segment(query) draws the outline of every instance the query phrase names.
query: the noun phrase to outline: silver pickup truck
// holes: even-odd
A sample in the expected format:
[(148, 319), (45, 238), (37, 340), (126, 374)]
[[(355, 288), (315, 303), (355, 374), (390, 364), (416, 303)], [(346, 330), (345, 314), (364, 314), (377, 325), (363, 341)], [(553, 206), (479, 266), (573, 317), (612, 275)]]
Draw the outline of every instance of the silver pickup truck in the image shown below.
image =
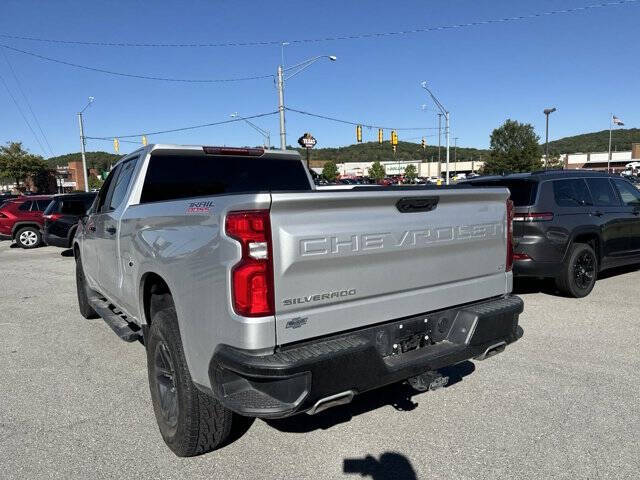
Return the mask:
[(74, 242), (79, 309), (85, 318), (102, 318), (124, 341), (140, 341), (146, 346), (149, 383), (154, 410), (164, 442), (180, 457), (208, 452), (225, 442), (238, 415), (253, 417), (284, 417), (303, 412), (314, 414), (332, 406), (349, 403), (356, 394), (406, 379), (419, 391), (447, 384), (438, 369), (470, 359), (483, 359), (500, 352), (523, 333), (517, 323), (524, 304), (512, 292), (511, 205), (507, 188), (376, 188), (333, 191), (316, 189), (298, 153), (247, 148), (150, 145), (125, 156), (113, 168), (86, 217), (81, 220)]

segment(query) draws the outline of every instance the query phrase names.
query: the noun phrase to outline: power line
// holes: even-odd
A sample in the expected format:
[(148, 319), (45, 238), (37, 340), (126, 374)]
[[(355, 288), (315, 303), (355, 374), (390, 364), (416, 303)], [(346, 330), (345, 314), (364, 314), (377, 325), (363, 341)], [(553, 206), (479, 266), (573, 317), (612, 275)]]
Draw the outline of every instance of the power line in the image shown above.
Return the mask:
[(40, 147), (43, 153), (46, 155), (46, 152), (39, 138), (32, 127), (17, 101), (4, 79), (4, 77), (0, 76), (0, 80), (1, 80), (17, 108), (24, 121), (33, 135), (36, 141)]
[(27, 105), (44, 140), (49, 150), (50, 155), (53, 157), (55, 155), (47, 138), (35, 113), (29, 101), (13, 68), (4, 50), (2, 52), (11, 72), (16, 83), (21, 93), (24, 100)]
[(156, 135), (189, 130), (231, 123), (263, 117), (278, 114), (277, 110), (272, 112), (263, 113), (250, 116), (244, 116), (216, 122), (185, 127), (151, 132), (146, 132), (135, 134), (104, 136), (95, 137), (87, 136), (84, 138), (95, 140), (112, 140), (116, 138), (120, 139)]
[(436, 127), (400, 127), (402, 128), (380, 126), (366, 123), (362, 122), (357, 122), (335, 118), (326, 115), (316, 114), (291, 108), (289, 107), (285, 107), (286, 110), (300, 114), (323, 119), (345, 124), (354, 125), (360, 125), (364, 127), (371, 128), (386, 130), (407, 131), (435, 130), (439, 129)]
[[(376, 32), (348, 35), (342, 35), (303, 39), (287, 40), (290, 44), (316, 43), (318, 42), (351, 40), (392, 36), (398, 36), (447, 30), (473, 27), (493, 24), (536, 19), (549, 16), (579, 13), (598, 9), (635, 4), (640, 0), (617, 0), (578, 7), (554, 10), (524, 15), (445, 25), (429, 27), (419, 27), (411, 29), (388, 32)], [(14, 35), (5, 33), (0, 34), (0, 38), (66, 45), (83, 45), (113, 47), (146, 47), (181, 48), (228, 47), (280, 46), (283, 40), (277, 40), (246, 42), (198, 43), (148, 43), (66, 40)]]
[(223, 83), (243, 81), (269, 78), (273, 77), (273, 74), (221, 79), (188, 79), (148, 76), (118, 72), (77, 64), (41, 55), (36, 53), (23, 50), (3, 44), (0, 44), (1, 47), (40, 59), (73, 67), (101, 73), (117, 76), (150, 80), (171, 82), (194, 83)]

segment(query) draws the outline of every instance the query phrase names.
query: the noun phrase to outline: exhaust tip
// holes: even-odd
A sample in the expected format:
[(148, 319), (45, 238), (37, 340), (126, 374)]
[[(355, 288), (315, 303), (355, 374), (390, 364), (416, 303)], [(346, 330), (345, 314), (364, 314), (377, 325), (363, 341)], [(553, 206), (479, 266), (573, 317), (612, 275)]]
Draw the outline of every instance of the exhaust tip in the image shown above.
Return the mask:
[(503, 341), (490, 346), (484, 351), (484, 353), (474, 358), (476, 360), (482, 361), (490, 357), (498, 354), (504, 351), (506, 347), (506, 341)]
[(325, 410), (331, 408), (335, 406), (347, 404), (351, 402), (355, 394), (354, 390), (349, 390), (334, 395), (323, 398), (317, 401), (312, 408), (305, 412), (310, 415), (313, 415)]

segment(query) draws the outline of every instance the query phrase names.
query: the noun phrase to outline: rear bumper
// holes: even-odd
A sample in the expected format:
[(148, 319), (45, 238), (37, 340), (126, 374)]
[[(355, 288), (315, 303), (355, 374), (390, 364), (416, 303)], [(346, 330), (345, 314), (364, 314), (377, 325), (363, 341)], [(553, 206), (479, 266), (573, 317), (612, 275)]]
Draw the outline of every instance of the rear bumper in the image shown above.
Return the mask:
[(44, 242), (48, 245), (53, 246), (65, 248), (69, 248), (69, 239), (65, 237), (60, 237), (51, 234), (45, 230), (43, 237)]
[(513, 272), (516, 277), (555, 277), (559, 275), (563, 267), (562, 259), (556, 262), (542, 262), (531, 259), (524, 260), (515, 260), (513, 266)]
[(409, 378), (430, 370), (435, 370), (478, 357), (482, 358), (489, 348), (513, 343), (523, 334), (518, 325), (519, 314), (523, 311), (523, 301), (517, 296), (506, 296), (385, 323), (363, 329), (284, 347), (269, 355), (257, 355), (225, 345), (217, 347), (209, 366), (209, 375), (214, 395), (228, 408), (242, 415), (273, 418), (284, 417), (312, 409), (319, 400), (346, 392), (359, 393)]

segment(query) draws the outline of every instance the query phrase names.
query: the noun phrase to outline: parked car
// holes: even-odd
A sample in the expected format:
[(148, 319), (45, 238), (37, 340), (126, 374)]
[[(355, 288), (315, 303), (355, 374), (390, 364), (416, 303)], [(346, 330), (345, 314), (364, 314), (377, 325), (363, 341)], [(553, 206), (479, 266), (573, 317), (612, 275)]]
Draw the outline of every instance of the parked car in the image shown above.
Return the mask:
[(169, 447), (180, 457), (204, 453), (224, 443), (238, 415), (275, 418), (305, 412), (313, 414), (334, 406), (349, 403), (356, 394), (406, 379), (419, 391), (446, 385), (447, 380), (437, 369), (473, 358), (483, 360), (520, 338), (518, 318), (523, 309), (523, 300), (511, 295), (511, 206), (507, 189), (416, 189), (409, 194), (405, 189), (358, 188), (341, 191), (316, 190), (298, 152), (243, 148), (150, 145), (125, 156), (110, 173), (74, 239), (78, 301), (81, 314), (88, 319), (101, 316), (123, 340), (144, 342), (152, 402), (161, 434)]
[(514, 221), (514, 272), (515, 276), (546, 277), (554, 278), (559, 289), (570, 296), (583, 297), (589, 294), (593, 288), (599, 272), (608, 268), (640, 262), (640, 191), (624, 178), (604, 173), (580, 170), (534, 172), (530, 174), (514, 174), (501, 177), (482, 177), (465, 183), (474, 186), (497, 186), (509, 188), (515, 206)]
[(51, 200), (52, 196), (48, 195), (33, 195), (31, 196), (22, 196), (6, 201), (0, 208), (0, 238), (15, 240), (20, 247), (27, 249), (35, 248), (42, 245), (42, 230), (44, 225), (43, 212), (47, 207)]
[(66, 248), (70, 248), (76, 231), (79, 219), (84, 215), (95, 199), (97, 193), (71, 193), (69, 194), (55, 195), (43, 214), (44, 220), (44, 232), (43, 239), (46, 244)]

